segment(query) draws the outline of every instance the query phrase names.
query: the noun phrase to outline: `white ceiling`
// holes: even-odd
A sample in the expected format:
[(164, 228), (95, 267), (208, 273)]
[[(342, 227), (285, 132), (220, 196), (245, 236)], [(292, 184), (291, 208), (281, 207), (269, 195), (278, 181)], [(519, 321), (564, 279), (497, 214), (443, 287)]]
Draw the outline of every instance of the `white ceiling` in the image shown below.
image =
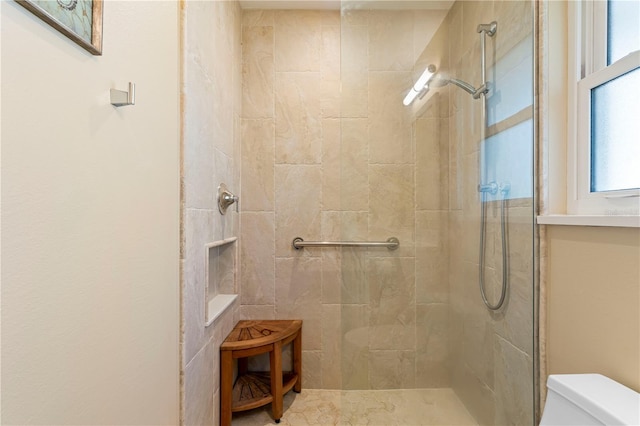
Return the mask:
[(370, 9), (388, 9), (401, 10), (412, 9), (448, 10), (454, 2), (453, 0), (378, 0), (356, 1), (324, 0), (240, 0), (240, 4), (243, 9), (301, 9), (324, 10), (329, 9), (336, 10), (340, 10), (342, 2), (347, 8)]

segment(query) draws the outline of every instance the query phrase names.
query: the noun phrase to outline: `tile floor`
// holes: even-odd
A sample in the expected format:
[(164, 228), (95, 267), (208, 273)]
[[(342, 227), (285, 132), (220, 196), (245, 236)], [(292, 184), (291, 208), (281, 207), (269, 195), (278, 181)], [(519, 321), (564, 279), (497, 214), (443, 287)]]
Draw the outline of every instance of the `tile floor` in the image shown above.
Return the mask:
[[(300, 395), (290, 391), (284, 398), (284, 414), (279, 425), (285, 426), (328, 425), (350, 425), (403, 426), (426, 425), (432, 426), (451, 425), (478, 425), (474, 420), (451, 389), (371, 390), (351, 391), (304, 389)], [(276, 424), (271, 416), (270, 405), (242, 413), (235, 413), (233, 417), (233, 426), (259, 426)]]

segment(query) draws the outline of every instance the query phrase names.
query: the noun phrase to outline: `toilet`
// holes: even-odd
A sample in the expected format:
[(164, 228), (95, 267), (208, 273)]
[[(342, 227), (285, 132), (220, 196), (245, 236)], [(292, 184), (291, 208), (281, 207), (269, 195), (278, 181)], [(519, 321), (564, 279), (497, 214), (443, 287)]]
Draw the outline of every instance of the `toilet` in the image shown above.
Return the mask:
[(540, 425), (544, 426), (559, 425), (640, 425), (640, 394), (611, 379), (599, 374), (569, 374), (565, 375), (550, 375), (547, 382), (548, 393)]

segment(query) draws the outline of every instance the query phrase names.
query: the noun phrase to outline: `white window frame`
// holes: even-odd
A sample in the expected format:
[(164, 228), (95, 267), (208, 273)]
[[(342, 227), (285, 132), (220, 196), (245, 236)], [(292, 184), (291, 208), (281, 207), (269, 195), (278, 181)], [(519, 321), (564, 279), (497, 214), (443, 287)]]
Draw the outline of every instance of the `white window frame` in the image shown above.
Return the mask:
[(607, 67), (607, 2), (601, 0), (569, 2), (569, 74), (568, 78), (569, 90), (569, 126), (567, 160), (567, 214), (572, 215), (613, 216), (640, 216), (640, 189), (596, 192), (591, 192), (591, 89), (616, 78), (640, 66), (640, 52), (634, 52)]

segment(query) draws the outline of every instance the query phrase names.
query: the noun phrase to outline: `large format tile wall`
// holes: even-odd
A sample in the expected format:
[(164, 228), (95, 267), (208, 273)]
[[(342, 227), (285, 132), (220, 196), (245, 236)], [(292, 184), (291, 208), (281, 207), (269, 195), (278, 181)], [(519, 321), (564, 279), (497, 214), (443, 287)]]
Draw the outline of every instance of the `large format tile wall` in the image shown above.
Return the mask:
[[(359, 389), (438, 387), (449, 386), (447, 326), (448, 316), (446, 191), (439, 190), (445, 184), (448, 152), (441, 150), (439, 134), (448, 130), (440, 116), (440, 96), (429, 105), (430, 114), (412, 126), (412, 115), (400, 103), (412, 81), (413, 64), (429, 38), (424, 23), (433, 19), (428, 11), (343, 11), (342, 21), (338, 11), (243, 11), (242, 168), (240, 274), (241, 318), (303, 318), (303, 343), (304, 387)], [(306, 240), (384, 240), (393, 235), (399, 238), (402, 246), (394, 253), (383, 249), (292, 249), (291, 242), (298, 235)]]
[[(531, 195), (510, 200), (507, 209), (509, 245), (509, 288), (505, 305), (498, 313), (491, 313), (483, 306), (478, 287), (478, 253), (480, 229), (480, 199), (476, 187), (480, 180), (481, 142), (481, 108), (479, 102), (460, 89), (451, 87), (450, 91), (449, 212), (449, 258), (451, 370), (452, 387), (480, 424), (533, 424), (533, 294), (533, 204)], [(464, 2), (457, 1), (452, 7), (446, 20), (450, 52), (451, 74), (478, 87), (480, 80), (480, 51), (477, 24), (498, 21), (497, 35), (488, 41), (488, 64), (492, 69), (518, 47), (532, 55), (532, 44), (527, 45), (532, 29), (531, 1)], [(489, 299), (494, 302), (498, 300), (502, 277), (502, 268), (499, 201), (490, 201), (487, 206), (486, 261), (485, 276)], [(488, 75), (500, 90), (495, 90), (490, 96), (508, 96), (507, 91), (522, 91), (523, 97), (531, 96), (531, 82), (524, 76), (520, 76), (520, 84), (508, 87), (491, 70)], [(509, 111), (515, 116), (531, 117), (529, 111)], [(491, 102), (500, 103), (495, 97)], [(493, 130), (500, 131), (500, 125)]]
[[(205, 327), (206, 286), (205, 269), (205, 244), (239, 235), (239, 215), (231, 207), (224, 216), (219, 213), (216, 200), (217, 186), (224, 181), (232, 192), (239, 193), (240, 179), (241, 37), (241, 11), (237, 1), (187, 1), (182, 3), (182, 132), (182, 242), (181, 246), (182, 286), (182, 367), (181, 416), (182, 424), (191, 425), (219, 424), (219, 346), (234, 325), (238, 315), (239, 304), (229, 307), (211, 326)], [(226, 293), (238, 292), (234, 287), (220, 289)]]

